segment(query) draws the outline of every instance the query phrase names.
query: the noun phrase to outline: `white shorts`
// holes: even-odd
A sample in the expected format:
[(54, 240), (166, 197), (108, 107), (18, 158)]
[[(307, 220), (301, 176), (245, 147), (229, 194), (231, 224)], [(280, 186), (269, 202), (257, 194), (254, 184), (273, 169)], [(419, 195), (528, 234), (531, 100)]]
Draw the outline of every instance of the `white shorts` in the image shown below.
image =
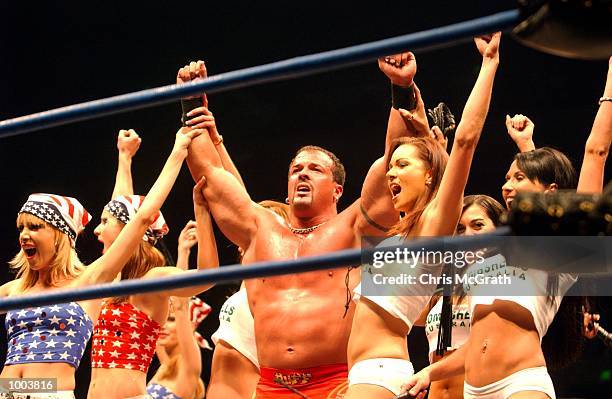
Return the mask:
[(0, 393), (0, 399), (62, 399), (75, 399), (74, 392), (72, 391), (55, 391), (57, 392), (41, 393)]
[(376, 358), (356, 362), (349, 371), (349, 387), (358, 384), (365, 384), (379, 386), (388, 390), (397, 396), (401, 393), (401, 388), (414, 373), (414, 369), (411, 362), (403, 359), (387, 358)]
[(556, 399), (553, 383), (547, 371), (546, 367), (542, 366), (541, 367), (529, 368), (516, 372), (500, 380), (482, 387), (474, 387), (464, 382), (464, 399), (506, 399), (515, 393), (527, 391), (536, 391), (545, 393), (552, 399)]
[(211, 337), (212, 341), (216, 344), (221, 340), (231, 346), (248, 359), (259, 369), (254, 329), (254, 320), (249, 307), (246, 289), (242, 288), (230, 297), (223, 305), (219, 314), (220, 325), (218, 329)]

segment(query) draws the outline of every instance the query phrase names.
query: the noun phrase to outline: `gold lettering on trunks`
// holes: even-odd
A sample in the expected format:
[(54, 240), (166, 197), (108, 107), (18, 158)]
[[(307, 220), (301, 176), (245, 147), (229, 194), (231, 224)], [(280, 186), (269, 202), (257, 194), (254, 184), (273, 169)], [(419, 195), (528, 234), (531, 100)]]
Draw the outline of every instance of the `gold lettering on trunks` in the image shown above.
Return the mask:
[(284, 374), (280, 372), (276, 372), (274, 376), (274, 382), (283, 385), (290, 385), (306, 384), (310, 382), (312, 378), (312, 373), (296, 373)]

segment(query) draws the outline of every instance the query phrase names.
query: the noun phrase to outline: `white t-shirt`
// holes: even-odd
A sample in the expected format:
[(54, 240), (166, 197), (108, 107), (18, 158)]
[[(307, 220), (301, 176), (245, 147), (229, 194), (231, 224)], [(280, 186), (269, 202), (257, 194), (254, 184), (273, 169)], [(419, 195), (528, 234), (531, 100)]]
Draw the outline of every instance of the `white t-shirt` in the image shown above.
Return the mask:
[(259, 369), (254, 329), (254, 320), (249, 307), (246, 289), (242, 288), (230, 297), (223, 305), (219, 314), (220, 325), (218, 329), (211, 337), (215, 344), (222, 340), (231, 346), (248, 359)]
[(528, 310), (532, 315), (534, 323), (541, 340), (546, 333), (558, 310), (562, 299), (565, 294), (577, 280), (576, 276), (566, 273), (559, 274), (559, 281), (558, 290), (551, 303), (548, 299), (547, 289), (548, 273), (541, 270), (520, 268), (507, 265), (504, 257), (499, 254), (485, 259), (484, 262), (472, 264), (466, 271), (467, 275), (479, 274), (492, 277), (499, 276), (507, 276), (511, 282), (511, 288), (492, 285), (464, 285), (464, 289), (468, 296), (470, 314), (474, 317), (478, 311), (476, 308), (478, 304), (491, 305), (496, 300), (504, 300), (514, 302)]

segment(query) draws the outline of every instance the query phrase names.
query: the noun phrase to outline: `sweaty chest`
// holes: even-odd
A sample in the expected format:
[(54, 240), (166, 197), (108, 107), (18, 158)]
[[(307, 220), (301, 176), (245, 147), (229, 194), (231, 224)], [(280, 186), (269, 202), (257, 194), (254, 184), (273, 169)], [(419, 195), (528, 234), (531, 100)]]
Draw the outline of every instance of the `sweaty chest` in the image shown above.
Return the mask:
[(303, 257), (312, 256), (355, 247), (355, 240), (353, 235), (346, 232), (340, 232), (335, 229), (320, 229), (308, 234), (295, 234), (288, 231), (272, 232), (265, 234), (259, 234), (256, 240), (251, 261), (295, 259)]

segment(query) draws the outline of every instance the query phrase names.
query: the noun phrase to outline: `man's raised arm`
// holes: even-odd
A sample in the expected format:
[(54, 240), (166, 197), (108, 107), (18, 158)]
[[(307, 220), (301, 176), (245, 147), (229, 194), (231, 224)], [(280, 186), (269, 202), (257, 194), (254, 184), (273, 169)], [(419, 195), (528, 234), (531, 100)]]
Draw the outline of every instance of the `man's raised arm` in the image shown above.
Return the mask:
[[(209, 204), (212, 215), (223, 233), (234, 243), (244, 249), (248, 248), (257, 227), (255, 207), (244, 187), (233, 174), (227, 172), (211, 138), (211, 134), (205, 134), (198, 137), (202, 139), (192, 141), (187, 159), (188, 166), (192, 176), (197, 183), (203, 175), (206, 179), (206, 183), (203, 188), (203, 192)], [(207, 76), (203, 61), (197, 61), (189, 64), (179, 70), (177, 77), (177, 83), (182, 83)]]

